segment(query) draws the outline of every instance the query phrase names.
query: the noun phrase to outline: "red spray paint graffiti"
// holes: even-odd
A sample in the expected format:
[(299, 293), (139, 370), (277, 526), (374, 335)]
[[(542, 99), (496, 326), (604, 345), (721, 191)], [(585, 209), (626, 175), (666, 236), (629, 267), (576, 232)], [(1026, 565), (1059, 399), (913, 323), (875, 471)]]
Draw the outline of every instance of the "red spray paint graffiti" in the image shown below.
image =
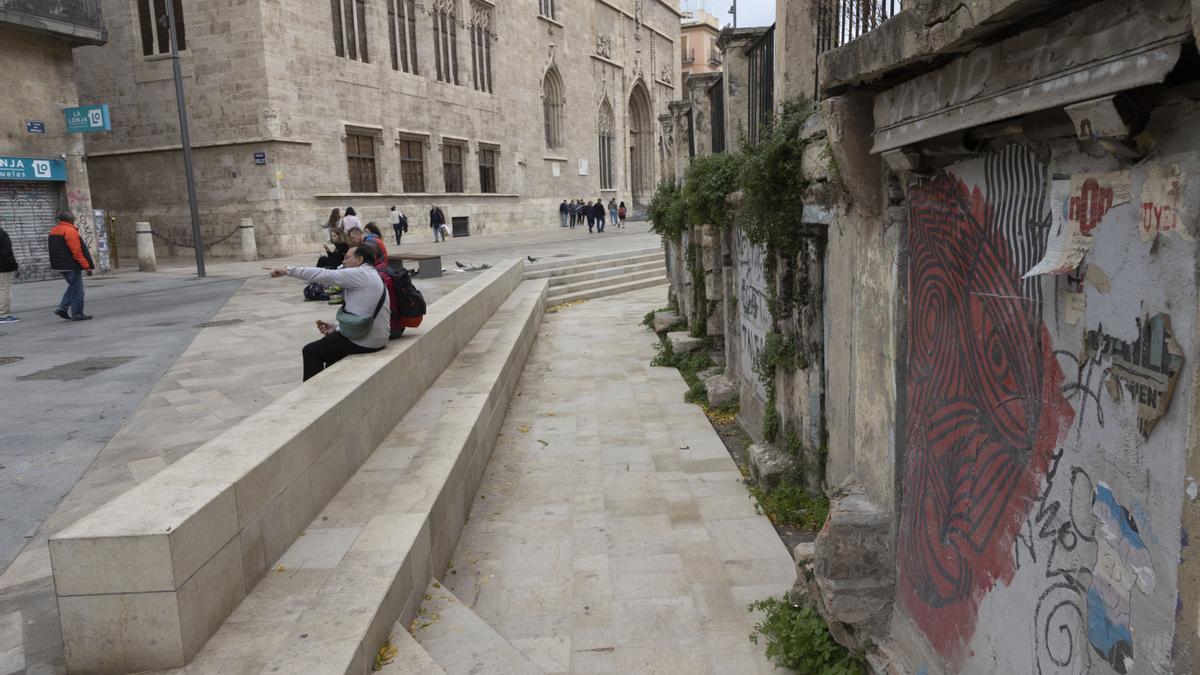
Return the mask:
[[(996, 585), (1009, 583), (1015, 570), (1012, 542), (1042, 483), (1060, 431), (1068, 427), (1075, 414), (1061, 393), (1062, 378), (1036, 298), (1022, 284), (1010, 243), (997, 215), (1013, 204), (989, 204), (980, 188), (971, 189), (955, 176), (943, 174), (910, 194), (908, 327), (909, 331), (906, 429), (907, 451), (900, 537), (898, 597), (917, 625), (949, 665), (961, 663), (964, 647), (973, 635), (979, 604)], [(1028, 202), (1028, 194), (1011, 197)]]

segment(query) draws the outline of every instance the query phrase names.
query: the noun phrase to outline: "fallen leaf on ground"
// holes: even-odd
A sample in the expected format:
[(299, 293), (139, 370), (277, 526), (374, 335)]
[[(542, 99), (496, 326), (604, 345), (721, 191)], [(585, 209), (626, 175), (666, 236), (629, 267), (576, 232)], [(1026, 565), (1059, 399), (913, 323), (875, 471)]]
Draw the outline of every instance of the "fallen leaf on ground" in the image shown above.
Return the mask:
[(517, 429), (522, 433), (528, 433), (530, 430), (530, 426), (528, 425), (522, 425)]

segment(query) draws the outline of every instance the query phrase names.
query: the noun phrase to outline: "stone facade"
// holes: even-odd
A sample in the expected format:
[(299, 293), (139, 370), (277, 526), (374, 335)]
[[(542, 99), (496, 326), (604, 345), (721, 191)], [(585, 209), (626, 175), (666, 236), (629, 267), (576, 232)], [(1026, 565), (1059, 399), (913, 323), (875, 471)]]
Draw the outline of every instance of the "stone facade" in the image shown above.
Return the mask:
[[(450, 218), (467, 217), (471, 234), (558, 226), (557, 205), (564, 199), (614, 197), (632, 206), (646, 203), (661, 172), (661, 138), (655, 118), (677, 94), (679, 11), (664, 0), (602, 0), (559, 4), (555, 18), (540, 16), (536, 0), (494, 4), (488, 0), (452, 0), (411, 4), (415, 16), (405, 39), (415, 43), (416, 73), (405, 72), (402, 58), (392, 67), (392, 8), (405, 12), (405, 3), (365, 0), (349, 16), (362, 32), (355, 46), (365, 37), (367, 59), (336, 55), (331, 8), (297, 2), (203, 0), (184, 4), (187, 48), (181, 52), (204, 236), (209, 243), (230, 235), (244, 216), (255, 220), (258, 251), (267, 256), (314, 250), (326, 236), (320, 227), (332, 208), (355, 207), (363, 221), (384, 221), (392, 204), (408, 214), (412, 236), (430, 238), (428, 212), (437, 203)], [(143, 54), (134, 2), (104, 0), (112, 37), (108, 46), (77, 53), (85, 99), (111, 103), (114, 133), (88, 142), (88, 157), (97, 170), (96, 199), (119, 217), (122, 233), (132, 233), (133, 222), (147, 220), (170, 242), (191, 243), (170, 61)], [(372, 138), (376, 183), (374, 191), (352, 190), (347, 149), (348, 133)], [(547, 148), (543, 111), (544, 83), (551, 70), (561, 83), (561, 143)], [(608, 109), (613, 113), (613, 189), (602, 191), (598, 128)], [(416, 142), (423, 164), (424, 186), (404, 186), (400, 153)], [(444, 11), (454, 50), (440, 78), (435, 53), (435, 18)], [(448, 192), (443, 168), (446, 145), (462, 148), (462, 192)], [(473, 52), (480, 32), (490, 45), (491, 92), (485, 90)], [(495, 192), (483, 193), (479, 168), (481, 149), (495, 152)], [(237, 253), (236, 236), (210, 248), (216, 255)], [(167, 255), (188, 253), (168, 245)]]
[(30, 281), (55, 277), (46, 260), (46, 236), (54, 224), (55, 211), (68, 207), (76, 213), (81, 233), (98, 264), (102, 263), (96, 234), (83, 140), (80, 134), (67, 134), (63, 109), (79, 105), (71, 51), (80, 45), (103, 42), (103, 27), (90, 28), (23, 15), (19, 10), (0, 9), (0, 60), (5, 66), (0, 72), (0, 89), (8, 93), (6, 104), (0, 107), (0, 157), (21, 157), (65, 164), (65, 180), (21, 180), (16, 172), (0, 171), (0, 224), (13, 240), (14, 252), (21, 267), (16, 281)]
[(704, 10), (684, 12), (681, 29), (682, 69), (684, 79), (697, 75), (721, 72), (722, 55), (716, 44), (720, 35), (720, 24), (717, 17)]

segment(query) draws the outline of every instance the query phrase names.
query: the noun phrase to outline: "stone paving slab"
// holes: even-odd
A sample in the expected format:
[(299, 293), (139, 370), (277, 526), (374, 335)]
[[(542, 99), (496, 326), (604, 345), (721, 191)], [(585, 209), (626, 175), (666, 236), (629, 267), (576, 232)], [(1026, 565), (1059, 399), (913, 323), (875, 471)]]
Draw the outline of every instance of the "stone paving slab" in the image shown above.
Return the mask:
[(651, 367), (654, 336), (639, 324), (645, 313), (666, 303), (664, 289), (650, 289), (583, 303), (547, 316), (509, 411), (452, 562), (443, 577), (446, 587), (546, 673), (774, 673), (759, 648), (746, 639), (756, 618), (746, 610), (749, 602), (789, 591), (797, 575), (792, 559), (767, 519), (756, 514), (738, 470), (700, 408), (682, 401), (687, 386), (675, 370)]

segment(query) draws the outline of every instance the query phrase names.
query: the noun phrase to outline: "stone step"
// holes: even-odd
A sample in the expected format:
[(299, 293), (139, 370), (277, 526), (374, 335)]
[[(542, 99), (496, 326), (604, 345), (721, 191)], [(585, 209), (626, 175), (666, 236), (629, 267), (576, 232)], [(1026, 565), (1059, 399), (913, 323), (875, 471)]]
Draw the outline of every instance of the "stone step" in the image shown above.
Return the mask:
[(382, 666), (378, 672), (382, 675), (447, 675), (447, 671), (439, 664), (433, 658), (409, 632), (400, 621), (393, 625), (391, 636), (389, 640), (390, 646), (396, 650), (390, 662)]
[(653, 278), (665, 278), (666, 272), (664, 266), (660, 265), (656, 268), (612, 275), (563, 285), (552, 285), (549, 291), (549, 298), (554, 299), (558, 297), (596, 288), (610, 286), (615, 284)]
[(619, 279), (614, 279), (612, 284), (605, 286), (563, 295), (547, 298), (547, 306), (554, 306), (582, 300), (589, 300), (652, 287), (668, 285), (669, 280), (664, 276), (654, 278), (620, 282)]
[(49, 549), (67, 670), (72, 672), (119, 673), (182, 667), (189, 663), (257, 584), (276, 568), (274, 564), (326, 507), (370, 455), (423, 397), (437, 396), (428, 390), (469, 343), (488, 334), (480, 332), (521, 285), (524, 260), (511, 260), (478, 275), (430, 306), (422, 326), (379, 352), (345, 359), (50, 538)]
[(543, 263), (531, 264), (526, 266), (525, 279), (548, 278), (592, 270), (664, 259), (664, 254), (661, 249), (644, 249), (591, 257), (566, 259), (552, 263), (550, 267), (542, 267)]
[(395, 622), (411, 621), (434, 574), (446, 569), (540, 323), (547, 283), (542, 280), (522, 283), (500, 307), (292, 545), (183, 671), (188, 675), (272, 673), (368, 675)]
[(543, 675), (544, 671), (531, 661), (439, 582), (430, 583), (425, 595), (426, 599), (413, 624), (413, 635), (425, 651), (451, 675), (473, 675), (483, 673), (493, 673), (509, 675)]
[(552, 290), (557, 287), (587, 281), (644, 271), (658, 271), (665, 274), (665, 258), (659, 257), (654, 260), (640, 263), (616, 265), (597, 269), (572, 273), (554, 277), (550, 277), (550, 285)]

